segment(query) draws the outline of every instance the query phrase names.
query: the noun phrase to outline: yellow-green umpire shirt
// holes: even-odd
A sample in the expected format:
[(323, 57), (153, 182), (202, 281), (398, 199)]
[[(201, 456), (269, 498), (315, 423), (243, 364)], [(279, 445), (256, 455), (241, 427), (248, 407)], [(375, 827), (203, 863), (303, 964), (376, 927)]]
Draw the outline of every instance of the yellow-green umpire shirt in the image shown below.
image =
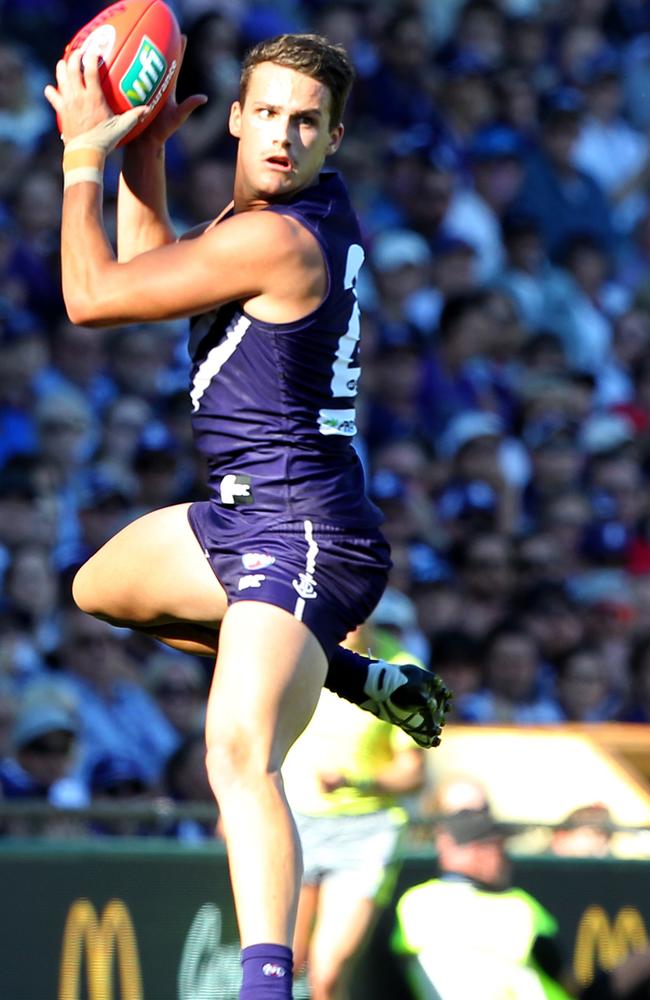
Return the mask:
[(463, 877), (446, 876), (412, 887), (399, 900), (396, 910), (396, 925), (392, 940), (393, 950), (407, 957), (407, 974), (416, 1000), (534, 1000), (570, 1000), (569, 996), (558, 983), (547, 976), (535, 965), (532, 953), (534, 942), (538, 936), (554, 937), (557, 930), (556, 921), (539, 902), (523, 890), (516, 888), (493, 891), (483, 889)]

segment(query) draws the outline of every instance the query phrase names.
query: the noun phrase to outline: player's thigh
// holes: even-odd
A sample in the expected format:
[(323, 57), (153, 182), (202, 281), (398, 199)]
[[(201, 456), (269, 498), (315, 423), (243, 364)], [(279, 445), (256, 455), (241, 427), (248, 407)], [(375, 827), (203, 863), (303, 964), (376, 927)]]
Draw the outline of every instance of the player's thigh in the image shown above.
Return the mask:
[(217, 625), (224, 616), (227, 605), (227, 598), (188, 522), (187, 515), (188, 504), (182, 504), (148, 513), (129, 524), (106, 543), (78, 571), (73, 584), (73, 596), (80, 608), (89, 613), (117, 622), (152, 625), (177, 620)]
[(339, 973), (348, 962), (357, 955), (373, 926), (377, 915), (377, 909), (373, 900), (359, 895), (354, 890), (354, 876), (349, 883), (343, 874), (339, 873), (335, 877), (325, 878), (321, 884), (315, 925), (311, 941), (309, 964), (314, 979)]
[(218, 655), (209, 698), (206, 722), (206, 736), (209, 752), (237, 753), (241, 766), (245, 766), (243, 756), (254, 770), (278, 770), (288, 750), (307, 724), (316, 706), (327, 671), (327, 661), (322, 647), (313, 634), (304, 624), (282, 608), (258, 601), (239, 601), (229, 607), (221, 626)]

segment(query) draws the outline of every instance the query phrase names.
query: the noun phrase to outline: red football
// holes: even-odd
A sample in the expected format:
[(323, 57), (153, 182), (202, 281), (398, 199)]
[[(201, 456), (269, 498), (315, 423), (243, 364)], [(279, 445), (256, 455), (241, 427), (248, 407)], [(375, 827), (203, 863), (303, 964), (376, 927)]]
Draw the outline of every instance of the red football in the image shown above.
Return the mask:
[(113, 111), (120, 113), (147, 103), (152, 109), (145, 122), (137, 125), (128, 135), (122, 144), (130, 141), (149, 125), (164, 105), (178, 72), (181, 49), (180, 29), (174, 14), (163, 0), (121, 0), (107, 7), (76, 33), (65, 49), (62, 59), (67, 59), (74, 50), (81, 49), (82, 54), (91, 53), (101, 56), (100, 78), (105, 96)]

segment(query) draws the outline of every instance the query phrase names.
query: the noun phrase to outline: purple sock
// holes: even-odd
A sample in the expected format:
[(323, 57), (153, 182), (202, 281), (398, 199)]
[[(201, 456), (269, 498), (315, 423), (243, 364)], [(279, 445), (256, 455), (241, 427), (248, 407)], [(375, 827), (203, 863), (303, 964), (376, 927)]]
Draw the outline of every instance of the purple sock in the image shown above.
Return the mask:
[(241, 962), (243, 969), (243, 980), (238, 1000), (288, 1000), (292, 999), (292, 990), (293, 954), (291, 949), (285, 946), (276, 944), (255, 944), (241, 950)]

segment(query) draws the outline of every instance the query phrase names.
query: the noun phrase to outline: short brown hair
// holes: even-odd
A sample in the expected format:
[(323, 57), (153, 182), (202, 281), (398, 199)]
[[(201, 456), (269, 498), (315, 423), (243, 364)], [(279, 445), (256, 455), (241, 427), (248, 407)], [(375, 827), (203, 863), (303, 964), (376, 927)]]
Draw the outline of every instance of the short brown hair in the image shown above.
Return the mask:
[(245, 56), (242, 65), (239, 101), (243, 107), (251, 74), (254, 68), (261, 63), (270, 62), (293, 69), (327, 86), (331, 94), (330, 123), (334, 127), (341, 122), (346, 101), (354, 79), (354, 69), (348, 54), (341, 45), (331, 43), (321, 36), (314, 34), (283, 34), (263, 41), (254, 46)]

